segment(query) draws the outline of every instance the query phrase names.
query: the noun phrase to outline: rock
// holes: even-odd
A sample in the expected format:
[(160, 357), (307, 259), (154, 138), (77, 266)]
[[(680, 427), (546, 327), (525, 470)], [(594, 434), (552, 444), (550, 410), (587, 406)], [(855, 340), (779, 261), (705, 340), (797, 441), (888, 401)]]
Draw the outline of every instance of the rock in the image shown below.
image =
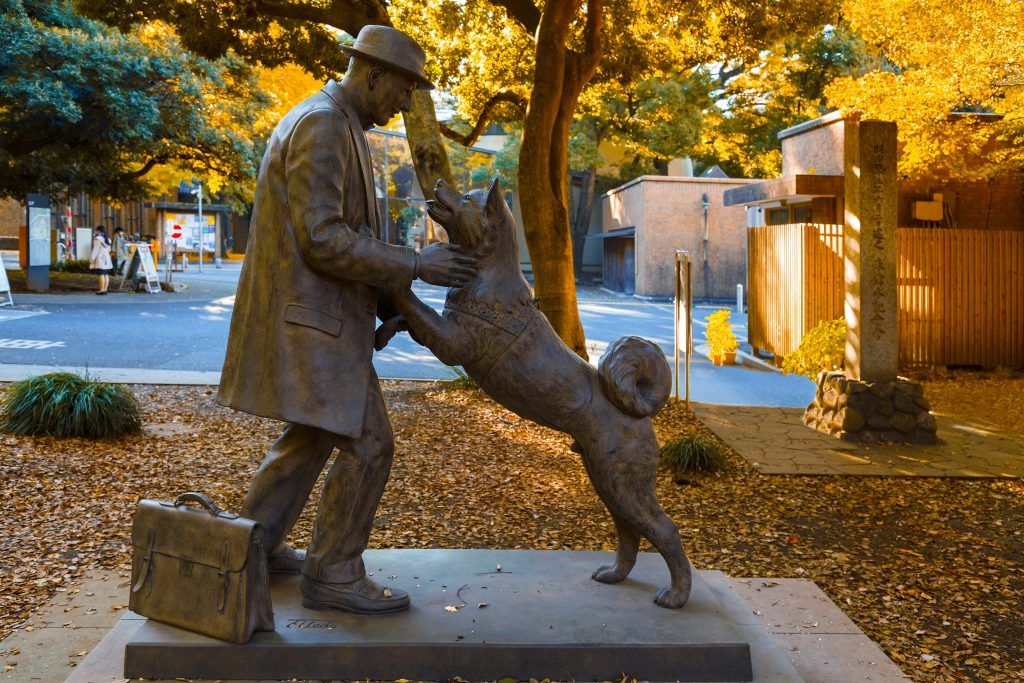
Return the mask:
[(923, 396), (923, 387), (919, 384), (910, 380), (901, 378), (896, 381), (896, 389), (913, 397), (918, 397)]
[(842, 393), (838, 395), (837, 404), (837, 408), (845, 408), (848, 404), (850, 397), (850, 395), (846, 393)]
[(888, 416), (893, 414), (895, 410), (892, 402), (888, 400), (880, 400), (876, 408), (876, 412), (881, 415)]
[(848, 432), (856, 432), (862, 430), (866, 422), (860, 412), (852, 408), (847, 407), (842, 413), (841, 427)]
[(926, 411), (930, 411), (930, 404), (928, 400), (922, 395), (922, 396), (915, 397), (915, 402), (918, 407), (922, 410)]
[(877, 432), (877, 436), (880, 441), (891, 443), (904, 443), (906, 439), (903, 433), (893, 430), (886, 430), (884, 431)]
[(916, 418), (916, 425), (921, 429), (933, 433), (937, 431), (937, 421), (934, 415), (928, 412), (920, 412)]
[(839, 395), (837, 391), (834, 388), (830, 388), (825, 391), (822, 403), (826, 409), (835, 409), (837, 406), (837, 402)]
[(848, 379), (844, 376), (836, 378), (834, 385), (837, 390), (840, 394), (845, 394), (847, 390), (848, 386)]
[(869, 390), (872, 394), (881, 399), (887, 399), (893, 394), (894, 383), (890, 382), (880, 382), (869, 385)]
[(912, 414), (918, 413), (919, 409), (913, 396), (901, 391), (894, 391), (892, 395), (892, 402), (896, 410)]
[(903, 434), (911, 434), (917, 427), (917, 420), (914, 415), (904, 412), (896, 412), (890, 419), (890, 424), (896, 429)]
[(868, 427), (873, 430), (887, 430), (890, 426), (889, 419), (883, 415), (875, 414), (868, 417), (866, 422)]
[(855, 408), (864, 415), (867, 416), (876, 413), (880, 400), (875, 397), (868, 392), (861, 392), (863, 393), (849, 394), (848, 405)]
[(864, 383), (859, 381), (853, 380), (849, 380), (847, 388), (847, 393), (856, 394), (868, 391), (868, 386)]

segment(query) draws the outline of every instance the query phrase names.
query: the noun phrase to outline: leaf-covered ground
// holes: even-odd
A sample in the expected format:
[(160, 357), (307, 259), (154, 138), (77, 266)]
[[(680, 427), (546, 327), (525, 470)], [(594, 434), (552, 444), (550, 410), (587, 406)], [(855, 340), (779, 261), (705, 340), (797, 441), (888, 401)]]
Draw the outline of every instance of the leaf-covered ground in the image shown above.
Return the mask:
[[(1024, 582), (1024, 483), (1011, 481), (763, 476), (730, 452), (728, 473), (700, 478), (695, 485), (679, 486), (667, 472), (659, 478), (659, 496), (680, 527), (693, 563), (739, 576), (805, 577), (819, 584), (908, 674), (919, 680), (1003, 680), (1024, 678), (1024, 626), (1020, 617)], [(187, 489), (203, 489), (229, 508), (238, 509), (248, 481), (280, 425), (217, 407), (209, 389), (135, 387), (151, 429), (145, 434), (110, 442), (0, 436), (0, 635), (6, 635), (39, 605), (95, 567), (127, 567), (130, 517), (139, 496), (169, 498)], [(565, 436), (528, 424), (472, 390), (443, 390), (434, 384), (385, 383), (398, 451), (372, 538), (374, 546), (613, 549), (613, 527)], [(673, 403), (655, 422), (661, 439), (704, 428), (684, 406)], [(308, 539), (314, 506), (308, 507), (293, 536), (300, 546)]]

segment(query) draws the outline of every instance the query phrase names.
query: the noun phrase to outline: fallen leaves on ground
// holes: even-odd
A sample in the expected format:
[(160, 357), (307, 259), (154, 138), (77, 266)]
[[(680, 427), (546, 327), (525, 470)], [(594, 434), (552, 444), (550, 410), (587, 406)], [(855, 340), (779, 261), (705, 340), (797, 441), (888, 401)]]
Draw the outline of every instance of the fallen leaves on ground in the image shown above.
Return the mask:
[(1024, 376), (1019, 372), (1004, 370), (994, 372), (961, 370), (926, 376), (919, 379), (923, 385), (925, 392), (934, 412), (979, 420), (993, 425), (1004, 430), (1024, 435)]
[[(913, 678), (920, 681), (968, 679), (991, 681), (1024, 676), (1024, 628), (1019, 615), (1024, 591), (1024, 484), (1018, 481), (893, 478), (792, 477), (760, 475), (731, 452), (728, 473), (695, 477), (693, 486), (677, 486), (668, 472), (659, 475), (658, 490), (662, 504), (679, 526), (692, 561), (700, 568), (722, 570), (733, 576), (800, 577), (812, 579)], [(0, 436), (0, 544), (0, 636), (21, 625), (33, 610), (95, 568), (129, 568), (131, 517), (139, 497), (172, 498), (186, 490), (201, 489), (226, 508), (238, 511), (250, 478), (282, 425), (217, 407), (210, 389), (135, 387), (150, 428), (143, 434), (107, 442)], [(614, 529), (567, 437), (526, 422), (472, 390), (445, 390), (435, 384), (388, 382), (384, 384), (396, 440), (396, 456), (371, 539), (375, 547), (614, 549)], [(662, 442), (683, 433), (708, 430), (680, 403), (672, 403), (654, 421)], [(293, 542), (304, 547), (310, 536), (315, 505), (308, 505), (293, 534)]]

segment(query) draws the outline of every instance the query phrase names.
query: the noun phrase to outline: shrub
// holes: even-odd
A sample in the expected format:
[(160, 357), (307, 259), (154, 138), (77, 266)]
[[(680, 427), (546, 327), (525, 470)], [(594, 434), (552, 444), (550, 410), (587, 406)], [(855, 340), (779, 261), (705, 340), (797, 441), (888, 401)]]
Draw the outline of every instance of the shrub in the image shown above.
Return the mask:
[(0, 405), (0, 432), (22, 435), (66, 437), (109, 438), (140, 431), (142, 425), (139, 406), (134, 396), (125, 388), (119, 385), (102, 384), (92, 379), (72, 373), (61, 372), (33, 377), (14, 383), (6, 392)]
[(734, 352), (739, 348), (738, 340), (733, 332), (729, 321), (730, 313), (729, 309), (722, 309), (713, 313), (706, 318), (708, 325), (706, 332), (706, 337), (711, 355), (716, 355)]
[(50, 266), (50, 271), (72, 273), (90, 273), (89, 260), (68, 260), (52, 263)]
[(846, 328), (845, 319), (840, 318), (835, 320), (821, 322), (804, 335), (797, 350), (784, 359), (782, 369), (785, 374), (801, 374), (813, 380), (823, 371), (837, 370), (842, 367), (845, 354)]
[(713, 472), (720, 471), (726, 468), (727, 462), (717, 441), (711, 437), (703, 434), (683, 435), (667, 442), (661, 447), (659, 456), (660, 464), (676, 473), (685, 472)]

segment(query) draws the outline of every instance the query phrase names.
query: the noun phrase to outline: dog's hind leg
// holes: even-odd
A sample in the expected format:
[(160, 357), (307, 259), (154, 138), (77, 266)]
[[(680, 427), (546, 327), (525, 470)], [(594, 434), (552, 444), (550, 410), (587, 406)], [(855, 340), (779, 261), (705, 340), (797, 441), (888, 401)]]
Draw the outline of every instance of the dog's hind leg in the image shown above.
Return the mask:
[[(629, 530), (625, 538), (642, 536), (650, 541), (666, 562), (670, 573), (671, 585), (661, 590), (655, 598), (655, 603), (668, 608), (681, 608), (689, 598), (692, 580), (690, 565), (685, 555), (678, 529), (673, 521), (664, 513), (657, 500), (654, 488), (657, 458), (657, 442), (648, 424), (645, 428), (621, 435), (611, 444), (602, 438), (604, 448), (584, 454), (592, 483), (614, 519), (617, 527), (624, 526)], [(619, 558), (618, 554), (616, 564), (611, 571), (614, 578)], [(620, 530), (620, 544), (624, 537)]]
[(591, 575), (594, 580), (604, 583), (617, 583), (623, 581), (628, 575), (635, 564), (639, 548), (641, 537), (629, 524), (612, 515), (615, 524), (618, 538), (616, 552), (615, 564), (602, 565)]

